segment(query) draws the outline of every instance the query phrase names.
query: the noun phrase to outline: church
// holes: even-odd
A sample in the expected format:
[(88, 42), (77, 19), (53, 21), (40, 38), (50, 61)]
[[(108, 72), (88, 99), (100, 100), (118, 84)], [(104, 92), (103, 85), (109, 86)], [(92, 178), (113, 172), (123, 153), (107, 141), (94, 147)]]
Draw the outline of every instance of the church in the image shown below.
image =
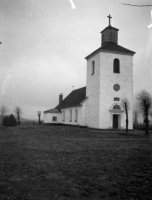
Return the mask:
[(87, 62), (87, 68), (86, 77), (87, 75), (86, 87), (81, 88), (74, 90), (64, 99), (62, 94), (59, 95), (59, 103), (55, 108), (44, 111), (44, 124), (63, 124), (70, 125), (85, 126), (90, 128), (101, 129), (125, 129), (126, 123), (126, 115), (124, 110), (121, 105), (121, 99), (126, 98), (129, 100), (130, 106), (128, 113), (129, 124), (128, 128), (132, 130), (133, 128), (133, 55), (136, 53), (119, 45), (118, 44), (118, 31), (120, 30), (112, 26), (111, 25), (111, 17), (109, 14), (109, 25), (105, 29), (101, 31), (101, 46), (90, 54), (85, 58)]

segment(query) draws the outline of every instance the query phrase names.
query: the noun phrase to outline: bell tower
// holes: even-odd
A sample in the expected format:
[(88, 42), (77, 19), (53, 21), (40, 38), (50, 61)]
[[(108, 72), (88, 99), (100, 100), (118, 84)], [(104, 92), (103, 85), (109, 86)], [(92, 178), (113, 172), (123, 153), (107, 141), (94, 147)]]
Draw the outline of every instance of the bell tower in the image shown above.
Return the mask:
[(118, 42), (118, 33), (119, 29), (117, 29), (111, 26), (111, 21), (110, 21), (112, 17), (110, 15), (106, 17), (110, 18), (109, 19), (109, 26), (107, 27), (102, 31), (101, 32), (101, 46), (108, 42), (114, 43), (117, 44)]
[(87, 79), (86, 96), (88, 97), (87, 104), (87, 119), (88, 127), (94, 128), (105, 129), (125, 129), (125, 121), (126, 119), (125, 112), (121, 105), (121, 100), (126, 97), (130, 103), (130, 109), (128, 113), (129, 125), (129, 129), (133, 129), (133, 116), (132, 112), (133, 108), (133, 55), (136, 53), (119, 45), (118, 44), (118, 29), (111, 26), (111, 17), (109, 14), (109, 23), (107, 27), (101, 32), (102, 38), (101, 46), (86, 57), (87, 63)]

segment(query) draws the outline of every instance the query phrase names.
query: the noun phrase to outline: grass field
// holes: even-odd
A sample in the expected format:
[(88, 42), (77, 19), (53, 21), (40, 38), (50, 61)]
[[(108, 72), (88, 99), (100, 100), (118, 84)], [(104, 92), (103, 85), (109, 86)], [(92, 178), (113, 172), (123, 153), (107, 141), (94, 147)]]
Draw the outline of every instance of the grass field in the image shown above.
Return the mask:
[(148, 200), (152, 199), (152, 136), (145, 136), (145, 132), (137, 131), (126, 134), (125, 132), (99, 131), (85, 128), (56, 126), (21, 126), (9, 128), (0, 127), (0, 199), (21, 200), (35, 199), (42, 200), (65, 199), (91, 199), (112, 200), (117, 199), (136, 200)]

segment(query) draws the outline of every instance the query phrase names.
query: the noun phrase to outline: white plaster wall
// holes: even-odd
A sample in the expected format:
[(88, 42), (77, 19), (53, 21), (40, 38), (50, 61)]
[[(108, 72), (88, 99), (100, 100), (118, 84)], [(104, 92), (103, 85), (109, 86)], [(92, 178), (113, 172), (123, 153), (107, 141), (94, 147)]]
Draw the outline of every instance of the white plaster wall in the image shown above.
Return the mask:
[[(100, 80), (100, 54), (98, 54), (88, 60), (87, 63), (87, 81), (86, 96), (88, 97), (87, 104), (87, 121), (88, 127), (97, 128), (99, 128), (99, 98)], [(91, 71), (92, 61), (95, 61), (95, 71), (93, 75), (91, 75)]]
[(83, 126), (87, 126), (87, 105), (88, 99), (83, 103), (81, 115), (82, 116), (81, 121), (81, 125)]
[[(87, 124), (86, 108), (87, 104), (86, 106), (86, 101), (85, 101), (82, 106), (75, 107), (63, 109), (61, 111), (62, 113), (44, 113), (44, 123), (57, 123), (66, 124), (75, 125), (86, 126)], [(75, 121), (76, 117), (75, 115), (75, 111), (77, 108), (78, 114), (77, 121)], [(57, 122), (52, 121), (52, 117), (55, 116), (57, 117)], [(70, 121), (70, 110), (72, 110), (72, 121)], [(65, 120), (63, 121), (63, 111), (65, 111)]]
[[(44, 113), (44, 123), (61, 123), (61, 121), (62, 113)], [(57, 121), (52, 121), (53, 116), (56, 117), (57, 117)]]
[[(74, 107), (70, 108), (62, 109), (62, 112), (61, 123), (65, 124), (76, 125), (83, 125), (82, 118), (82, 106), (78, 106), (80, 107)], [(78, 112), (78, 117), (76, 122), (75, 120), (75, 112), (76, 108)], [(70, 121), (70, 110), (72, 110), (72, 121)], [(65, 111), (65, 119), (63, 122), (63, 109)]]
[[(105, 129), (110, 128), (112, 128), (111, 118), (109, 110), (112, 104), (117, 102), (115, 100), (114, 102), (114, 97), (119, 97), (120, 99), (119, 103), (120, 102), (122, 98), (127, 97), (130, 103), (131, 108), (128, 114), (129, 116), (129, 129), (133, 129), (132, 103), (133, 103), (133, 57), (134, 56), (111, 53), (107, 53), (101, 52), (100, 55), (100, 71), (101, 71), (99, 75), (100, 77), (100, 98), (99, 102), (100, 102), (99, 108), (100, 112), (99, 123), (99, 128)], [(119, 74), (115, 73), (113, 73), (113, 62), (115, 58), (118, 58), (120, 62), (120, 72)], [(121, 113), (121, 123), (122, 127), (120, 128), (125, 128), (125, 122), (126, 118), (125, 113)], [(120, 85), (120, 89), (117, 93), (113, 88), (114, 83), (115, 84), (119, 84)]]

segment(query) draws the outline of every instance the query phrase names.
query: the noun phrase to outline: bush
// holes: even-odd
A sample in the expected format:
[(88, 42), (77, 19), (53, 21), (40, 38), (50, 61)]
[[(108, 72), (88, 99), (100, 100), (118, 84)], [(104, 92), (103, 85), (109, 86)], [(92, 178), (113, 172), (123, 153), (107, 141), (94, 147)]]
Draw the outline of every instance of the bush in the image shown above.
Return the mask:
[(17, 122), (13, 114), (12, 113), (9, 117), (9, 126), (16, 126), (17, 124)]
[(13, 114), (12, 113), (9, 117), (7, 116), (4, 117), (2, 123), (2, 125), (6, 127), (11, 126), (16, 126), (17, 124), (17, 122)]
[(9, 117), (7, 116), (6, 115), (3, 119), (2, 124), (3, 126), (8, 127), (9, 125)]

